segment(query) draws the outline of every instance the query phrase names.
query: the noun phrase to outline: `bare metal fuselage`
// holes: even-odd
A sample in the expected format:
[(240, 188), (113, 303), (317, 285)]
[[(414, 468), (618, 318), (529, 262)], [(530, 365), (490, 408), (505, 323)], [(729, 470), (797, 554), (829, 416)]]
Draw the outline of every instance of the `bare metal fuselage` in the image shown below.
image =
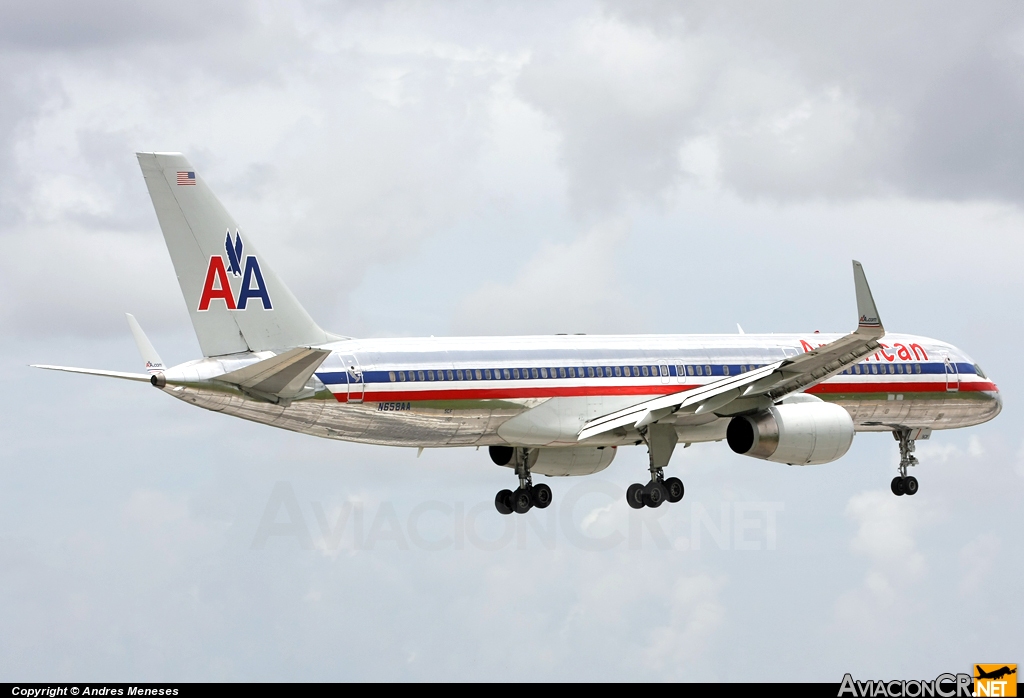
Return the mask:
[[(687, 390), (806, 351), (837, 339), (840, 335), (804, 335), (726, 335), (560, 336), (348, 340), (323, 346), (333, 351), (318, 369), (300, 399), (275, 403), (259, 400), (228, 386), (211, 388), (207, 379), (267, 357), (269, 353), (208, 358), (168, 370), (185, 383), (162, 388), (173, 396), (206, 409), (310, 435), (373, 444), (415, 447), (502, 445), (557, 447), (637, 444), (636, 429), (621, 428), (581, 442), (575, 438), (585, 421), (652, 397)], [(1002, 408), (998, 390), (969, 357), (954, 346), (924, 337), (888, 334), (877, 354), (805, 391), (848, 410), (858, 431), (889, 431), (900, 428), (952, 429), (992, 420)], [(679, 416), (674, 420), (680, 442), (723, 440), (732, 413)]]

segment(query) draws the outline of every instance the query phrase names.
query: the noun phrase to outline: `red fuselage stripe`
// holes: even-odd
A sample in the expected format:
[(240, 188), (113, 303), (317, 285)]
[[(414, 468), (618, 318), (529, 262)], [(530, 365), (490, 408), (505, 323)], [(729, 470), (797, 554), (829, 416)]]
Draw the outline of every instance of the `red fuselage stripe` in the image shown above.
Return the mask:
[[(361, 398), (366, 402), (404, 402), (408, 401), (487, 400), (562, 397), (633, 395), (644, 396), (657, 396), (690, 390), (702, 386), (694, 385), (650, 385), (646, 386), (582, 386), (519, 388), (441, 389), (393, 391), (365, 391)], [(947, 392), (947, 384), (943, 381), (938, 382), (834, 383), (819, 384), (804, 392), (813, 393), (902, 393), (906, 394)], [(975, 391), (997, 392), (994, 383), (984, 381), (961, 382), (959, 390), (964, 392)], [(348, 402), (348, 393), (334, 393), (339, 402)], [(360, 392), (353, 389), (354, 396)]]

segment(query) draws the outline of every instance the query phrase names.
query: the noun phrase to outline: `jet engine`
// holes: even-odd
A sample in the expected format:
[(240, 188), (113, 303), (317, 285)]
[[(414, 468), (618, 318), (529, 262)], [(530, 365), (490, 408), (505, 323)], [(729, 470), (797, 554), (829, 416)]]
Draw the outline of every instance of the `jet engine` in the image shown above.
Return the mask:
[(793, 465), (811, 465), (831, 462), (843, 456), (851, 446), (854, 435), (854, 425), (849, 413), (840, 406), (818, 400), (775, 405), (768, 409), (754, 414), (734, 417), (728, 425), (726, 436), (729, 445), (737, 454)]
[[(591, 447), (587, 448), (530, 448), (530, 469), (532, 473), (554, 476), (587, 475), (598, 472), (608, 467), (616, 455), (616, 447)], [(514, 448), (509, 446), (490, 446), (489, 453), (492, 461), (498, 465), (515, 467)]]

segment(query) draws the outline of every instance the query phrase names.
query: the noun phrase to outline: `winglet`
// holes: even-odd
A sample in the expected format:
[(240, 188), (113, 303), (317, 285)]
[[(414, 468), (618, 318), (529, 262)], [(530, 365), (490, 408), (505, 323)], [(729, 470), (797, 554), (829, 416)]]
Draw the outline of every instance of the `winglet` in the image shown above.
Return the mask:
[(885, 333), (862, 266), (860, 262), (853, 260), (853, 266), (858, 315), (859, 319), (858, 334), (880, 337)]
[(133, 315), (126, 312), (126, 318), (136, 344), (142, 358), (145, 363), (147, 371), (151, 374), (155, 374), (164, 370), (165, 366), (152, 344)]

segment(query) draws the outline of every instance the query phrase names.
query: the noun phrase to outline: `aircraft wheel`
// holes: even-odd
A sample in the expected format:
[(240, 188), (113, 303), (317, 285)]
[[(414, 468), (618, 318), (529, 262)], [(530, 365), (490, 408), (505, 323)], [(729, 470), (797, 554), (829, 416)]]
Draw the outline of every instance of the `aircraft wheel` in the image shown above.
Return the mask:
[(905, 484), (904, 478), (898, 476), (893, 478), (891, 482), (891, 490), (893, 494), (897, 496), (901, 496), (906, 493)]
[(908, 476), (904, 481), (904, 487), (905, 493), (909, 496), (915, 495), (918, 491), (919, 485), (916, 477)]
[(519, 487), (512, 495), (512, 503), (514, 511), (519, 514), (524, 514), (532, 508), (533, 502), (530, 491)]
[(645, 505), (652, 508), (658, 508), (667, 498), (668, 492), (665, 486), (659, 482), (651, 482), (643, 488), (643, 500)]
[(645, 506), (643, 494), (644, 486), (638, 483), (634, 483), (627, 488), (626, 493), (626, 500), (630, 507), (634, 509), (640, 509)]
[(671, 503), (679, 502), (683, 497), (685, 492), (683, 482), (678, 478), (672, 477), (665, 480), (663, 484), (667, 491), (667, 501)]
[(531, 494), (534, 506), (540, 509), (544, 509), (551, 504), (553, 496), (550, 487), (547, 485), (542, 483), (533, 487)]
[(496, 509), (500, 514), (505, 515), (511, 514), (513, 510), (512, 505), (512, 491), (505, 489), (500, 491), (496, 494), (494, 503)]

